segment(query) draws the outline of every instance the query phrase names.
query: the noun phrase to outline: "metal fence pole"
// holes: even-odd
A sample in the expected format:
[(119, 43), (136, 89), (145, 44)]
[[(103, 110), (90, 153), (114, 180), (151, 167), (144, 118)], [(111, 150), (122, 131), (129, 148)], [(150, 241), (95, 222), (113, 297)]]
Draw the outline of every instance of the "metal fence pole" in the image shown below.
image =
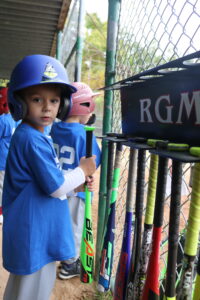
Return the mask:
[(56, 57), (60, 62), (61, 60), (61, 53), (62, 47), (61, 43), (62, 39), (62, 32), (60, 29), (57, 33), (57, 38), (56, 53)]
[(78, 23), (78, 32), (76, 46), (76, 53), (75, 72), (75, 81), (81, 81), (81, 76), (82, 60), (83, 48), (84, 36), (83, 32), (85, 24), (85, 12), (86, 14), (85, 5), (85, 0), (80, 0), (79, 14)]
[[(105, 85), (108, 86), (114, 82), (115, 74), (115, 65), (116, 47), (116, 43), (119, 19), (120, 5), (121, 0), (109, 0), (108, 15), (107, 41), (106, 64), (105, 81)], [(96, 252), (95, 273), (95, 277), (98, 281), (98, 276), (100, 264), (100, 260), (102, 245), (103, 238), (105, 227), (104, 221), (105, 219), (106, 209), (107, 191), (106, 184), (107, 170), (108, 150), (108, 146), (107, 141), (103, 140), (102, 143), (102, 159), (100, 180), (99, 201), (98, 218), (97, 233)], [(104, 104), (103, 130), (103, 134), (107, 133), (111, 130), (112, 110), (112, 102), (113, 96), (112, 91), (105, 91)]]

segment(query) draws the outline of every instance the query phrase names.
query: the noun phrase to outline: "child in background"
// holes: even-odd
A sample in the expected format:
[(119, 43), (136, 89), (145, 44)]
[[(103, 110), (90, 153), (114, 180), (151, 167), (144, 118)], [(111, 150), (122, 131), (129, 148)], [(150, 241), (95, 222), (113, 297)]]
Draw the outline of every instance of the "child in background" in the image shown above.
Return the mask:
[(3, 184), (5, 171), (6, 161), (8, 153), (8, 151), (11, 139), (13, 133), (18, 124), (18, 123), (14, 121), (9, 111), (7, 100), (7, 87), (0, 87), (0, 223), (1, 225), (3, 221), (2, 210), (2, 198)]
[[(80, 82), (75, 82), (71, 84), (77, 89), (77, 92), (72, 95), (72, 107), (67, 119), (61, 122), (55, 122), (52, 127), (51, 134), (56, 152), (60, 162), (63, 172), (67, 174), (71, 170), (75, 169), (79, 164), (81, 157), (86, 156), (86, 134), (84, 126), (88, 121), (94, 111), (95, 107), (94, 97), (100, 94), (98, 93), (93, 93), (91, 89), (87, 84)], [(76, 255), (74, 258), (64, 261), (62, 261), (59, 269), (58, 276), (61, 279), (68, 279), (72, 277), (80, 275), (80, 249), (83, 226), (84, 219), (85, 199), (85, 192), (81, 192), (74, 196), (69, 196), (68, 200), (70, 212), (72, 219), (73, 228), (76, 250)], [(93, 134), (93, 152), (96, 156), (96, 167), (99, 167), (101, 153), (95, 137)]]
[(55, 59), (45, 55), (32, 55), (25, 57), (14, 69), (11, 76), (8, 94), (9, 107), (15, 121), (22, 119), (22, 123), (17, 128), (12, 138), (7, 159), (3, 191), (3, 266), (10, 273), (3, 300), (48, 300), (56, 278), (56, 261), (67, 260), (75, 255), (75, 249), (71, 222), (66, 195), (85, 183), (86, 178), (95, 172), (95, 158), (82, 158), (78, 167), (65, 175), (62, 172), (51, 139), (44, 134), (44, 127), (52, 123), (56, 117), (60, 119), (66, 119), (69, 111), (71, 94), (77, 90), (69, 84), (65, 68)]

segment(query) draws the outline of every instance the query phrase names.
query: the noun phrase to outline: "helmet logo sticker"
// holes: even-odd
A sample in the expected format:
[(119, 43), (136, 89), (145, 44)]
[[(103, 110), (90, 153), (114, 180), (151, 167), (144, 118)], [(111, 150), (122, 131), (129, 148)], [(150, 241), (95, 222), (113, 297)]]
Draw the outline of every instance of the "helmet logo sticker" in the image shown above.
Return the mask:
[(58, 75), (53, 66), (49, 63), (47, 63), (47, 64), (44, 71), (42, 80), (45, 81), (51, 80), (58, 76)]

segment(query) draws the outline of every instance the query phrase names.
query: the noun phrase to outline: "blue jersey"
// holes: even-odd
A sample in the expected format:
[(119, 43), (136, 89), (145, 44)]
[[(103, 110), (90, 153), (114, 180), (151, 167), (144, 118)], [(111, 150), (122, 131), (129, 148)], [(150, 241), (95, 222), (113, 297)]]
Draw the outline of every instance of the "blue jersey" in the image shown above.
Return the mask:
[(64, 179), (51, 139), (44, 134), (38, 131), (26, 124), (22, 124), (17, 127), (12, 138), (7, 160), (3, 193), (3, 213), (4, 217), (3, 228), (3, 266), (11, 273), (23, 275), (30, 274), (38, 270), (50, 262), (55, 261), (61, 261), (75, 256), (75, 250), (73, 236), (68, 206), (68, 202), (49, 196), (63, 184)]
[(8, 153), (10, 143), (12, 135), (14, 131), (18, 124), (19, 123), (15, 122), (10, 113), (6, 114), (4, 114), (0, 115), (0, 170), (5, 170), (6, 161)]
[[(52, 125), (51, 134), (55, 149), (61, 165), (62, 169), (67, 172), (68, 171), (76, 168), (79, 164), (81, 157), (86, 156), (86, 133), (83, 125), (79, 123), (56, 122)], [(92, 146), (93, 150), (92, 151), (95, 156), (96, 154), (96, 166), (98, 167), (100, 163), (101, 157), (101, 152), (97, 143), (95, 136), (93, 134), (93, 142)], [(78, 196), (85, 200), (85, 193), (78, 193)]]
[(44, 133), (45, 135), (49, 135), (51, 130), (51, 126), (53, 125), (47, 125), (49, 126), (45, 126), (44, 129)]

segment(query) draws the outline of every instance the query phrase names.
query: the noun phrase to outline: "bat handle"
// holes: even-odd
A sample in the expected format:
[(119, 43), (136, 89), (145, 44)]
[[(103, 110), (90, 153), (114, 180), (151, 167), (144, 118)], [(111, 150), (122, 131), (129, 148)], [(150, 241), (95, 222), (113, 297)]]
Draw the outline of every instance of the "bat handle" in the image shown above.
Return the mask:
[(92, 156), (92, 147), (93, 133), (94, 127), (90, 126), (85, 126), (86, 134), (86, 158), (88, 158)]

